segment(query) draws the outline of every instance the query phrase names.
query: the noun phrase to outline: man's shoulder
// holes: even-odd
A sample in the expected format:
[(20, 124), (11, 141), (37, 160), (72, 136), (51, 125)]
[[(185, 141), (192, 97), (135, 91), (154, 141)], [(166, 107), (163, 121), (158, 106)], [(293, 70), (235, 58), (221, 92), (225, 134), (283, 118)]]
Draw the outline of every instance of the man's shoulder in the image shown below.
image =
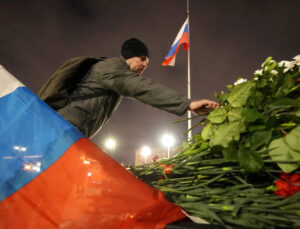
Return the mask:
[(95, 66), (95, 68), (99, 71), (128, 71), (129, 69), (127, 64), (126, 63), (125, 59), (121, 56), (117, 57), (115, 57), (107, 58), (102, 61), (99, 61)]
[(117, 56), (113, 57), (104, 59), (104, 62), (112, 64), (121, 64), (125, 65), (126, 64), (126, 60), (121, 56)]

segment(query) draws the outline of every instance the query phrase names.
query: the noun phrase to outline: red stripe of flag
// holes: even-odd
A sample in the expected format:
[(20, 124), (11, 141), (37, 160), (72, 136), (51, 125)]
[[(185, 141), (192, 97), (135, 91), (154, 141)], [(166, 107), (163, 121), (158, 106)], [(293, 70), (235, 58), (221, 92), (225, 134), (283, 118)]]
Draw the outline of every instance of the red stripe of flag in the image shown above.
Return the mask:
[(87, 228), (96, 228), (103, 229), (116, 228), (145, 229), (149, 228), (162, 229), (167, 224), (185, 217), (180, 208), (168, 201), (160, 191), (155, 189), (138, 179), (106, 154), (93, 143), (89, 140), (85, 138), (81, 138), (70, 147), (58, 160), (42, 173), (15, 193), (0, 202), (0, 228), (10, 229), (15, 229), (19, 228), (26, 229), (47, 229), (62, 228), (66, 229)]

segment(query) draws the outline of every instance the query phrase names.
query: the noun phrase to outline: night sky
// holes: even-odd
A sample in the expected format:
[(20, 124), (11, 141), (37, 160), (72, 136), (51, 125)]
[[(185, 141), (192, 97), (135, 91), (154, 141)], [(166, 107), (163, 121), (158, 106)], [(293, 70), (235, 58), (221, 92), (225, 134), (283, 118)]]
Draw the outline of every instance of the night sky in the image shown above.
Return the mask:
[[(186, 17), (186, 0), (48, 0), (29, 0), (25, 1), (15, 0), (2, 1), (0, 11), (0, 63), (10, 72), (35, 93), (59, 66), (68, 58), (81, 55), (111, 57), (120, 55), (120, 47), (127, 38), (136, 37), (146, 43), (150, 51), (150, 64), (144, 75), (186, 95), (187, 91), (187, 52), (181, 49), (177, 55), (175, 67), (164, 67), (160, 64), (167, 53)], [(226, 85), (231, 84), (240, 76), (250, 78), (254, 72), (269, 55), (276, 60), (290, 60), (300, 52), (300, 0), (190, 0), (190, 22), (192, 99), (210, 99), (215, 100), (214, 93), (226, 89)], [(171, 122), (184, 118), (158, 110), (135, 100), (126, 98), (99, 134), (91, 140), (102, 148), (104, 140), (110, 135), (119, 141), (115, 153), (115, 158), (120, 162), (128, 163), (133, 161), (135, 150), (145, 144), (151, 147), (161, 147), (160, 138), (163, 133), (168, 132), (175, 136), (177, 146), (187, 137), (181, 135), (187, 129), (187, 123), (175, 124)], [(201, 128), (197, 128), (194, 133), (199, 132)]]

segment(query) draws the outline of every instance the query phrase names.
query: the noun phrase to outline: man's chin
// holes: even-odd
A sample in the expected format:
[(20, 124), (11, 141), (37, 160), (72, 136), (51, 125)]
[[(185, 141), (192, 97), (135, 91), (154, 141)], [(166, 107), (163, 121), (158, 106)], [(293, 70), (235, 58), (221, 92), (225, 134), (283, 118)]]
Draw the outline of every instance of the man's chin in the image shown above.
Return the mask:
[(139, 70), (136, 72), (140, 75), (145, 71), (143, 70)]

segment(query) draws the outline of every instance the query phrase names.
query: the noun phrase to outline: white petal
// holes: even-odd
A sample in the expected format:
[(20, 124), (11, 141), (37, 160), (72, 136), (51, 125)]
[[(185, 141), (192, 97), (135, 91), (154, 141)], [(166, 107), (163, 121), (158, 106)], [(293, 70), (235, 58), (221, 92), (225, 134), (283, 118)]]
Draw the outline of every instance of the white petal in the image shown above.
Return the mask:
[(254, 73), (254, 75), (262, 75), (263, 71), (261, 68), (260, 70), (256, 70)]
[(300, 55), (298, 55), (293, 58), (295, 60), (296, 64), (300, 66)]
[(271, 74), (276, 75), (279, 73), (275, 70), (273, 70), (272, 69)]
[(296, 63), (295, 61), (282, 61), (278, 63), (278, 65), (279, 67), (283, 67), (284, 65), (284, 70), (283, 72), (285, 73), (294, 67)]
[(247, 81), (247, 79), (241, 78), (234, 83), (235, 86), (242, 83)]
[(298, 55), (293, 58), (297, 63), (300, 62), (300, 55)]
[(279, 67), (281, 67), (285, 66), (290, 62), (288, 61), (280, 61), (278, 64)]

